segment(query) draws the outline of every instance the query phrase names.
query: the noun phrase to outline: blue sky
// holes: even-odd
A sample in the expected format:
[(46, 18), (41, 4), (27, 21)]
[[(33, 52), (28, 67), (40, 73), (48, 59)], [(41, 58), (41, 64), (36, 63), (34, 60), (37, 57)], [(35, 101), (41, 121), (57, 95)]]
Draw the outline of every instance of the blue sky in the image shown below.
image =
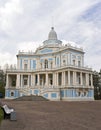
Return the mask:
[(42, 45), (42, 42), (47, 39), (48, 35), (49, 32), (52, 25), (52, 16), (53, 18), (55, 30), (57, 32), (58, 38), (59, 39), (64, 41), (64, 44), (70, 41), (74, 42), (78, 45), (84, 48), (85, 54), (85, 66), (87, 66), (92, 67), (94, 71), (95, 70), (99, 71), (101, 67), (101, 0), (66, 0), (56, 0), (52, 1), (48, 0), (0, 0), (0, 65), (3, 66), (8, 63), (9, 64), (16, 64), (16, 55), (19, 50), (34, 50), (40, 45)]

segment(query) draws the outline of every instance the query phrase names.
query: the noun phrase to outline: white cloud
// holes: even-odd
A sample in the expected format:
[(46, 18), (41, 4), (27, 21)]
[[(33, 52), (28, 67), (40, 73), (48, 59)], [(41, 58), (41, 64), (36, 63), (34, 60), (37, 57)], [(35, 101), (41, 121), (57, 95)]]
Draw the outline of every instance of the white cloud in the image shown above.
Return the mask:
[(54, 26), (60, 40), (63, 39), (64, 43), (66, 42), (64, 41), (71, 41), (75, 42), (79, 45), (77, 46), (81, 46), (85, 49), (86, 55), (85, 53), (86, 64), (90, 65), (91, 66), (95, 69), (99, 70), (101, 66), (101, 56), (100, 58), (101, 52), (101, 45), (100, 41), (101, 33), (101, 15), (100, 17), (101, 12), (100, 7), (101, 5), (100, 0), (84, 0), (86, 1), (76, 0), (77, 1), (71, 0), (66, 1), (64, 0), (56, 0), (53, 2), (49, 0), (4, 0), (4, 3), (0, 1), (0, 46), (1, 44), (0, 53), (1, 54), (0, 61), (0, 65), (2, 62), (2, 65), (8, 61), (9, 63), (10, 58), (15, 59), (16, 57), (16, 53), (20, 50), (24, 50), (26, 51), (31, 50), (35, 50), (36, 46), (37, 48), (41, 42), (39, 41), (43, 41), (47, 39), (50, 28), (52, 26), (51, 22), (51, 18), (53, 15), (54, 19)]
[(16, 62), (16, 56), (13, 55), (7, 52), (6, 53), (2, 53), (4, 54), (0, 53), (0, 66), (2, 66), (2, 68), (5, 64), (9, 64), (9, 65), (17, 63)]
[(31, 51), (35, 52), (33, 51), (35, 51), (37, 47), (38, 47), (43, 43), (36, 41), (37, 42), (29, 41), (31, 42), (27, 42), (19, 43), (17, 47), (17, 50), (26, 52)]
[(12, 28), (14, 23), (12, 22), (14, 22), (14, 18), (15, 18), (17, 14), (21, 14), (22, 13), (22, 9), (20, 5), (20, 0), (10, 0), (6, 2), (4, 6), (0, 8), (0, 27), (2, 30), (7, 32), (8, 31)]

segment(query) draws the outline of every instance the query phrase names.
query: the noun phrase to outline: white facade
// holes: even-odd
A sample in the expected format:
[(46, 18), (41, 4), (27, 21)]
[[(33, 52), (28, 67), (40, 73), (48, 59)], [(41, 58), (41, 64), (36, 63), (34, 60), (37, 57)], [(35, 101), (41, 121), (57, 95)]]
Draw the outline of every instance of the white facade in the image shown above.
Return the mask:
[(5, 98), (14, 99), (12, 98), (17, 98), (24, 95), (40, 95), (50, 100), (94, 100), (94, 94), (93, 96), (94, 91), (92, 77), (92, 71), (90, 68), (84, 67), (84, 53), (83, 49), (71, 46), (72, 45), (68, 44), (64, 46), (61, 41), (57, 39), (57, 35), (53, 27), (52, 27), (50, 32), (48, 36), (48, 40), (44, 41), (42, 46), (38, 48), (37, 48), (35, 52), (19, 52), (17, 55), (17, 69), (13, 70), (7, 70), (6, 92), (6, 94)]

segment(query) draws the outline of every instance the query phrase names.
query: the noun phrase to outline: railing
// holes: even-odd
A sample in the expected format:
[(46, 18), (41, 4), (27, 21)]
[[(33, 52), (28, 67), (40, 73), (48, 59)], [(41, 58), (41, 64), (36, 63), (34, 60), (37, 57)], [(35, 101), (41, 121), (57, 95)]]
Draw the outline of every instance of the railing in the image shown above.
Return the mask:
[(81, 69), (92, 71), (92, 68), (85, 67), (81, 66), (67, 65), (65, 65), (63, 66), (51, 68), (46, 68), (32, 69), (8, 69), (5, 71), (10, 72), (31, 72), (44, 71), (52, 71), (62, 69), (74, 68), (75, 69), (79, 69), (83, 70)]

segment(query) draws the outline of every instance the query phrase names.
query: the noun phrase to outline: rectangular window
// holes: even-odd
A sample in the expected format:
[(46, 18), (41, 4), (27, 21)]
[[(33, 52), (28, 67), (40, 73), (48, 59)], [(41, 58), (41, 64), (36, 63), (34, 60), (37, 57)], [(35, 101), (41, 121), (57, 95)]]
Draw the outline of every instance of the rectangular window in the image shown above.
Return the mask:
[(20, 69), (22, 69), (22, 58), (20, 61)]
[(62, 97), (66, 96), (64, 94), (64, 90), (61, 90), (60, 93)]
[(73, 60), (73, 64), (75, 67), (75, 60)]
[(27, 85), (27, 81), (29, 80), (25, 79), (24, 80), (24, 85)]
[(57, 59), (57, 66), (59, 66), (59, 56)]
[(33, 69), (36, 69), (36, 60), (33, 60)]
[(28, 66), (27, 64), (24, 64), (24, 69), (27, 70)]
[(78, 66), (80, 67), (81, 66), (81, 62), (79, 60), (78, 62)]

